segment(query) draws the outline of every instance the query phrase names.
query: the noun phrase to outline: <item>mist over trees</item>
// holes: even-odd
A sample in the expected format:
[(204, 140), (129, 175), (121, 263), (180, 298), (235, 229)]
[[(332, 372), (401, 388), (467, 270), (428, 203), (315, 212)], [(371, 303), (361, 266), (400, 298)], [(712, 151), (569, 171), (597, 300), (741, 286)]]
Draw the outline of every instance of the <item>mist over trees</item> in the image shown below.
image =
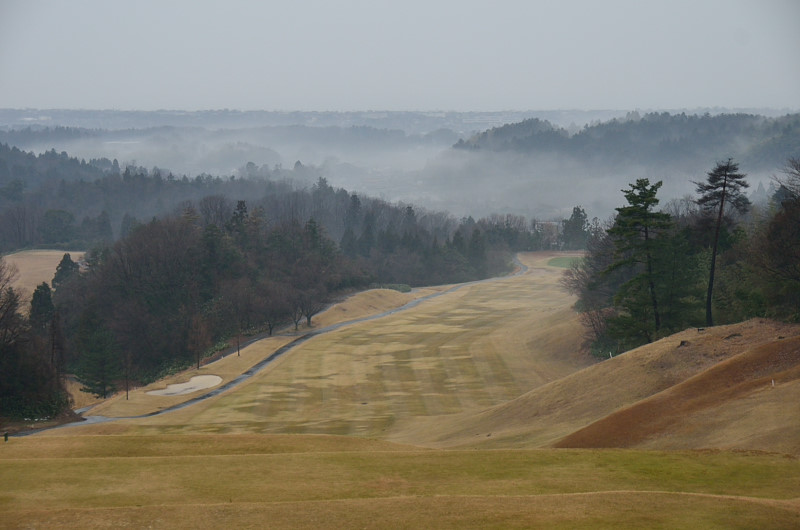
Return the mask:
[(421, 178), (438, 207), (453, 211), (466, 206), (474, 211), (499, 210), (525, 214), (535, 210), (538, 215), (564, 217), (575, 203), (582, 204), (591, 217), (604, 215), (618, 205), (612, 192), (641, 177), (663, 181), (662, 192), (667, 199), (680, 197), (693, 191), (692, 181), (699, 180), (703, 175), (699, 168), (707, 167), (718, 159), (734, 158), (746, 167), (754, 185), (760, 182), (769, 183), (771, 176), (788, 158), (800, 156), (800, 115), (794, 114), (771, 118), (747, 114), (694, 115), (659, 113), (644, 114), (630, 113), (625, 117), (587, 125), (575, 132), (540, 119), (532, 119), (491, 129), (456, 143), (453, 149), (430, 161)]
[[(7, 360), (8, 375), (29, 368), (20, 359), (49, 359), (25, 387), (45, 389), (18, 403), (18, 389), (5, 380), (8, 396), (1, 415), (24, 416), (30, 411), (54, 411), (65, 404), (59, 378), (65, 369), (76, 375), (85, 389), (100, 396), (154, 379), (169, 370), (196, 364), (238, 335), (272, 331), (279, 326), (313, 326), (315, 316), (337, 298), (357, 289), (385, 285), (406, 290), (409, 286), (469, 281), (510, 271), (513, 251), (560, 247), (564, 242), (557, 223), (541, 223), (513, 215), (496, 215), (474, 220), (386, 201), (332, 187), (316, 168), (297, 162), (291, 170), (246, 167), (252, 178), (200, 177), (189, 179), (130, 166), (116, 174), (114, 162), (94, 161), (105, 172), (94, 181), (43, 178), (40, 187), (4, 201), (0, 215), (12, 221), (22, 212), (31, 224), (26, 232), (10, 230), (16, 223), (3, 224), (2, 241), (7, 250), (38, 244), (90, 249), (82, 268), (65, 253), (50, 283), (37, 286), (27, 319), (19, 307), (19, 292), (7, 290), (11, 319), (8, 329), (25, 338), (25, 349)], [(317, 179), (310, 187), (298, 188), (287, 179), (291, 175)], [(5, 152), (35, 163), (51, 155), (30, 156), (7, 147)], [(82, 165), (73, 158), (57, 156), (67, 166)], [(571, 233), (581, 241), (583, 220)]]
[(707, 163), (709, 153), (730, 153), (725, 158), (735, 158), (753, 171), (772, 170), (796, 154), (800, 144), (800, 115), (793, 114), (772, 118), (749, 114), (694, 115), (661, 113), (649, 113), (642, 116), (632, 111), (624, 118), (588, 125), (573, 134), (546, 121), (534, 119), (491, 129), (456, 143), (455, 148), (476, 151), (504, 151), (534, 154), (538, 153), (557, 154), (595, 163), (617, 170), (633, 166), (653, 167), (667, 167), (671, 172), (694, 172), (700, 163)]
[[(120, 167), (160, 167), (165, 175), (194, 178), (197, 174), (249, 177), (248, 162), (258, 171), (291, 170), (297, 160), (322, 171), (322, 175), (342, 187), (381, 197), (391, 202), (404, 202), (457, 215), (481, 217), (500, 212), (556, 220), (569, 217), (572, 206), (580, 203), (590, 217), (603, 217), (617, 205), (614, 192), (639, 177), (662, 181), (666, 199), (694, 192), (690, 183), (704, 177), (701, 169), (719, 159), (734, 158), (746, 167), (755, 189), (760, 181), (768, 185), (772, 172), (789, 158), (798, 156), (799, 115), (720, 114), (714, 113), (537, 112), (521, 113), (242, 113), (231, 111), (184, 113), (130, 113), (111, 111), (100, 114), (50, 111), (39, 113), (47, 117), (42, 124), (72, 123), (83, 128), (35, 125), (40, 121), (22, 111), (0, 111), (10, 125), (0, 129), (0, 142), (37, 152), (64, 151), (89, 161), (107, 159), (104, 169), (116, 159)], [(311, 175), (302, 185), (311, 186), (318, 176)]]

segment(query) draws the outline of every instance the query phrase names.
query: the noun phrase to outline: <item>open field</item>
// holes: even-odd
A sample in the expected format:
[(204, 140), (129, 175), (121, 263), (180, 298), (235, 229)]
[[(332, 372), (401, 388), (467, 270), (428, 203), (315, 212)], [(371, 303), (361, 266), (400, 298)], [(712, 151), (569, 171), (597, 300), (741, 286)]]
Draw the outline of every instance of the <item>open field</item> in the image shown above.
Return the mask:
[(662, 452), (606, 450), (529, 450), (453, 451), (427, 450), (352, 437), (273, 435), (153, 435), (145, 436), (66, 436), (14, 438), (0, 450), (0, 481), (9, 486), (0, 495), (1, 527), (71, 526), (242, 527), (362, 527), (379, 528), (528, 527), (540, 525), (559, 527), (612, 527), (793, 528), (800, 524), (800, 503), (797, 486), (800, 476), (800, 460), (779, 455), (718, 452)]
[(227, 382), (297, 336), (289, 335), (256, 342), (221, 360), (181, 374), (100, 404), (90, 413), (121, 418), (110, 423), (80, 424), (13, 439), (0, 447), (0, 518), (3, 527), (77, 526), (236, 527), (434, 527), (781, 528), (800, 528), (800, 326), (759, 320), (701, 330), (691, 329), (598, 364), (577, 350), (583, 334), (571, 309), (572, 299), (557, 287), (562, 269), (550, 265), (553, 254), (539, 253), (520, 256), (530, 270), (517, 276), (461, 286), (406, 294), (378, 291), (360, 293), (315, 318), (315, 329), (399, 307), (415, 297), (443, 293), (416, 306), (371, 321), (351, 324), (309, 339), (237, 387), (188, 407), (151, 417), (125, 418), (159, 411), (194, 396), (153, 396), (145, 393), (201, 375), (216, 375)]
[(37, 286), (43, 282), (50, 284), (55, 273), (57, 266), (63, 257), (65, 253), (70, 253), (72, 260), (76, 262), (83, 257), (84, 252), (80, 251), (46, 250), (30, 250), (13, 253), (3, 256), (6, 262), (15, 265), (18, 270), (18, 275), (14, 285), (15, 289), (20, 289), (27, 300)]

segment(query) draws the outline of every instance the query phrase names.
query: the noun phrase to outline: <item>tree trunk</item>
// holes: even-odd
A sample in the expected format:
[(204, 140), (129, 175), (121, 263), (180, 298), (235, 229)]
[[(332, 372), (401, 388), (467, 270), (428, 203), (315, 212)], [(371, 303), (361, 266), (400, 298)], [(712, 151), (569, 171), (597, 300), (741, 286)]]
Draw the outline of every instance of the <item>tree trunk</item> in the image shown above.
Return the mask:
[(706, 303), (706, 326), (709, 327), (713, 326), (712, 303), (713, 288), (714, 282), (716, 257), (718, 246), (718, 241), (723, 214), (727, 179), (723, 184), (723, 185), (717, 222), (715, 230), (715, 234), (712, 249), (712, 254)]
[[(648, 283), (654, 314), (655, 329), (657, 332), (660, 328), (660, 317), (653, 278), (652, 263), (652, 258), (648, 249), (646, 253)], [(649, 232), (646, 226), (644, 231), (645, 241), (645, 246), (649, 245)]]

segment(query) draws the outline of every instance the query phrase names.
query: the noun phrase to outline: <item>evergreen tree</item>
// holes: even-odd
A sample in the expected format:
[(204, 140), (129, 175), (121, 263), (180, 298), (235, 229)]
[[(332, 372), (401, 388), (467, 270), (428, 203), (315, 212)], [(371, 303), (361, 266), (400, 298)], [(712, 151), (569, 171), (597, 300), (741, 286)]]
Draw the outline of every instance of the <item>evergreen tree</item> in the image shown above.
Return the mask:
[(34, 291), (32, 296), (29, 320), (34, 331), (40, 334), (46, 332), (54, 316), (55, 310), (51, 294), (51, 290), (46, 282), (42, 282)]
[(123, 216), (120, 227), (120, 238), (127, 237), (135, 227), (139, 225), (139, 224), (135, 217), (126, 212)]
[(123, 374), (123, 366), (112, 334), (92, 313), (87, 313), (82, 319), (78, 333), (78, 343), (81, 353), (78, 379), (83, 385), (82, 390), (103, 398), (108, 397), (115, 389), (115, 383)]
[(468, 256), (470, 263), (476, 271), (479, 277), (485, 277), (487, 272), (487, 252), (485, 239), (479, 229), (475, 228), (472, 233), (469, 241)]
[(712, 301), (719, 237), (726, 203), (739, 212), (745, 212), (751, 202), (741, 190), (750, 186), (744, 179), (746, 175), (738, 172), (739, 166), (730, 158), (725, 162), (718, 162), (714, 169), (707, 173), (707, 179), (705, 183), (695, 182), (697, 191), (700, 196), (697, 202), (706, 213), (716, 215), (712, 245), (711, 259), (706, 300), (706, 326), (713, 326)]
[(589, 233), (589, 223), (587, 215), (581, 206), (574, 206), (570, 219), (562, 221), (562, 234), (563, 248), (566, 250), (575, 250), (585, 248)]
[(61, 260), (57, 266), (55, 274), (51, 283), (54, 289), (58, 289), (62, 285), (66, 283), (79, 269), (79, 265), (72, 260), (69, 253), (65, 253)]
[(355, 232), (360, 222), (361, 208), (361, 202), (357, 194), (353, 194), (350, 198), (350, 202), (347, 209), (345, 217), (345, 229), (349, 228)]
[(655, 255), (657, 234), (670, 227), (670, 216), (665, 213), (652, 211), (659, 201), (656, 197), (657, 191), (663, 185), (661, 181), (651, 185), (648, 179), (639, 179), (627, 190), (622, 190), (629, 205), (615, 209), (618, 213), (614, 226), (609, 230), (616, 248), (615, 256), (616, 260), (606, 272), (612, 271), (621, 267), (633, 267), (637, 274), (622, 286), (615, 299), (615, 305), (621, 306), (627, 314), (622, 317), (649, 343), (661, 327), (661, 319), (656, 288)]
[(374, 212), (368, 212), (365, 216), (363, 222), (363, 231), (357, 242), (360, 254), (365, 257), (369, 257), (371, 251), (375, 243), (375, 230), (376, 218)]
[(72, 213), (64, 210), (48, 210), (43, 216), (39, 230), (42, 240), (46, 243), (63, 243), (72, 240), (75, 236), (74, 217)]
[(358, 245), (352, 228), (347, 227), (344, 232), (344, 233), (340, 242), (340, 248), (343, 254), (349, 257), (355, 257), (357, 253), (358, 249)]
[(654, 248), (654, 259), (655, 285), (658, 296), (661, 327), (665, 334), (679, 331), (702, 322), (702, 303), (703, 279), (705, 272), (702, 255), (695, 254), (690, 245), (686, 231), (671, 230), (660, 235)]

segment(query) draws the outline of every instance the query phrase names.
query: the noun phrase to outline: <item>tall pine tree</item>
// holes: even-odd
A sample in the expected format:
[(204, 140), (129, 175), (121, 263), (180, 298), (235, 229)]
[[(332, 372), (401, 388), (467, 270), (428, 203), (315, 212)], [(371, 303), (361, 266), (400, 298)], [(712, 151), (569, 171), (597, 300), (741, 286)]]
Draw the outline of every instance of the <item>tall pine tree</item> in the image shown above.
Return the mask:
[(644, 338), (650, 343), (661, 327), (661, 319), (656, 288), (656, 277), (654, 268), (656, 237), (659, 232), (668, 229), (671, 224), (669, 214), (653, 211), (659, 201), (656, 197), (657, 191), (663, 185), (661, 181), (651, 185), (648, 179), (639, 179), (626, 190), (622, 190), (629, 205), (616, 209), (618, 214), (614, 225), (609, 231), (616, 248), (615, 256), (616, 260), (605, 272), (610, 272), (621, 267), (631, 267), (638, 271), (636, 275), (622, 286), (615, 300), (615, 304), (620, 306), (627, 312), (623, 319)]
[(697, 192), (700, 196), (697, 202), (708, 215), (717, 215), (715, 224), (706, 301), (706, 326), (713, 326), (712, 303), (716, 261), (720, 231), (723, 221), (726, 203), (742, 214), (749, 207), (750, 202), (741, 190), (750, 186), (745, 180), (746, 175), (738, 172), (740, 167), (730, 158), (724, 162), (718, 162), (714, 169), (708, 173), (706, 182), (695, 182)]

